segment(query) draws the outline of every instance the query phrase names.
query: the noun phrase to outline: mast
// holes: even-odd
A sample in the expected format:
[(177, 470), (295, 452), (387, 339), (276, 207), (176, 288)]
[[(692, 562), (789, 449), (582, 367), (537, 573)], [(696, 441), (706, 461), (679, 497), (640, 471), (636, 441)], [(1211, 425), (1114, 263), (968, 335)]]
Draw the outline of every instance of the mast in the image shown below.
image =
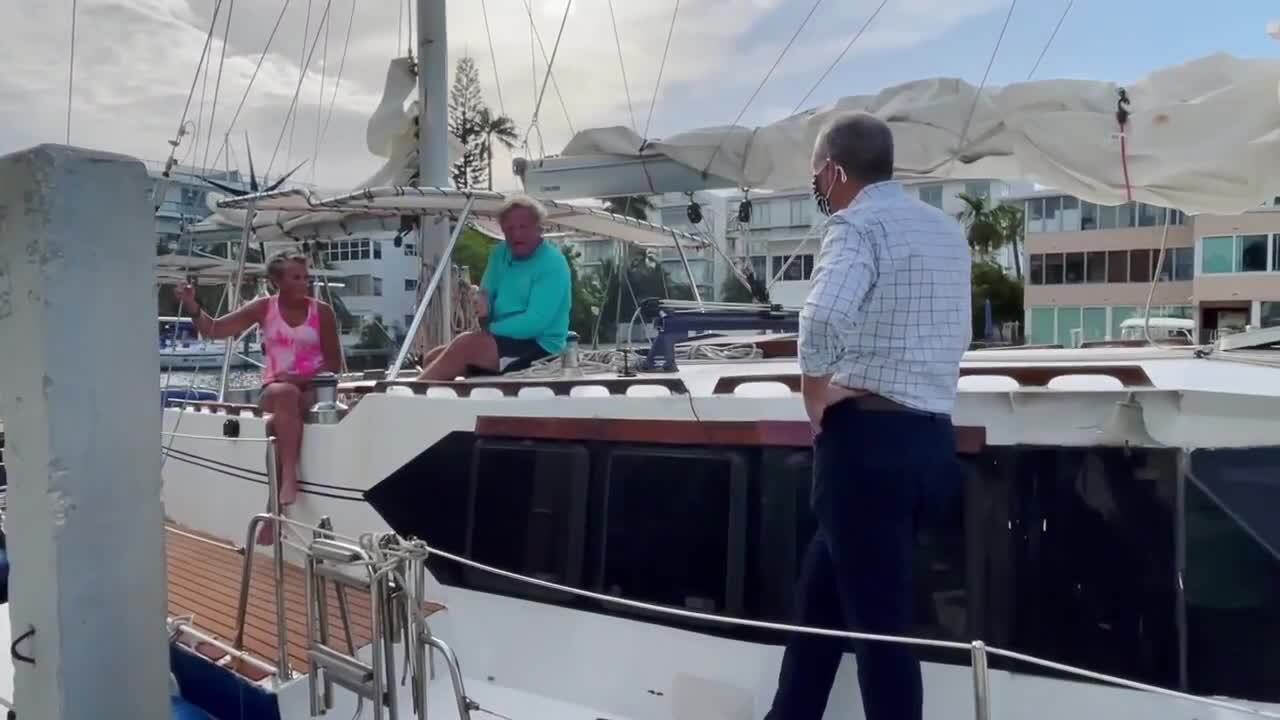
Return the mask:
[[(417, 50), (419, 61), (419, 185), (425, 187), (449, 187), (448, 129), (447, 124), (448, 57), (446, 0), (417, 0)], [(421, 300), (429, 303), (425, 326), (425, 339), (428, 347), (440, 345), (451, 338), (450, 309), (452, 305), (452, 277), (449, 273), (437, 284), (435, 297)], [(434, 267), (441, 263), (448, 263), (447, 248), (450, 238), (450, 227), (437, 216), (422, 215), (419, 219), (419, 245), (422, 262)]]

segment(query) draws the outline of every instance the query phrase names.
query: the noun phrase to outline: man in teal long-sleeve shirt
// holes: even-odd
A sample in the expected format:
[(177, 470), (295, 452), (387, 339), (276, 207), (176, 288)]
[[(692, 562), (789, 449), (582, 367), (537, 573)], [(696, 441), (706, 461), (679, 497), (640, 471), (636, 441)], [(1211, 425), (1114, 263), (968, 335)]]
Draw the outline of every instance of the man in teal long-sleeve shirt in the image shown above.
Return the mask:
[(466, 373), (469, 367), (502, 373), (524, 369), (536, 361), (560, 352), (567, 338), (572, 298), (571, 276), (568, 264), (561, 250), (543, 240), (541, 228), (546, 213), (538, 202), (523, 196), (515, 196), (505, 203), (498, 216), (505, 240), (491, 252), (476, 302), (476, 308), (484, 329), (462, 334), (447, 345), (427, 352), (419, 380), (450, 380)]

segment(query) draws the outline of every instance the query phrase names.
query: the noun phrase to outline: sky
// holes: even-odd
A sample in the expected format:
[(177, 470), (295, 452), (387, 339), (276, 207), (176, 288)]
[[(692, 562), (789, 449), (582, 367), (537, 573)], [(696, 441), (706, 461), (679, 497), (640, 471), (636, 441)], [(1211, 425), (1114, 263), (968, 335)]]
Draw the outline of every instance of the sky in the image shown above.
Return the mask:
[[(403, 0), (286, 0), (224, 0), (211, 48), (209, 71), (197, 77), (196, 71), (217, 0), (78, 0), (73, 65), (72, 0), (0, 0), (5, 40), (0, 46), (0, 154), (68, 138), (68, 86), (71, 79), (70, 143), (163, 162), (185, 110), (190, 129), (176, 155), (190, 164), (242, 167), (247, 136), (259, 174), (269, 167), (272, 175), (306, 161), (296, 178), (334, 189), (351, 189), (383, 163), (366, 149), (365, 124), (380, 98), (389, 60), (407, 51)], [(556, 153), (582, 128), (625, 124), (652, 138), (707, 125), (766, 123), (787, 116), (882, 0), (822, 0), (754, 102), (747, 101), (813, 6), (815, 0), (681, 0), (665, 66), (661, 63), (675, 0), (615, 0), (616, 40), (607, 0), (572, 0), (552, 70), (562, 95), (548, 87), (527, 152), (532, 157)], [(1229, 0), (1212, 5), (1188, 0), (1075, 0), (1034, 75), (1036, 79), (1063, 77), (1130, 82), (1153, 70), (1221, 51), (1244, 57), (1280, 56), (1280, 43), (1265, 34), (1266, 23), (1280, 18), (1275, 0)], [(832, 73), (814, 91), (803, 107), (826, 104), (844, 95), (871, 93), (903, 81), (942, 76), (980, 82), (1010, 7), (1008, 0), (884, 0), (886, 5)], [(448, 4), (450, 60), (472, 56), (479, 66), (487, 104), (511, 118), (524, 136), (547, 65), (530, 42), (530, 11), (546, 54), (552, 54), (566, 0), (454, 0)], [(1020, 0), (991, 68), (990, 86), (1026, 80), (1063, 12), (1068, 0)], [(495, 188), (517, 188), (506, 152), (495, 158)], [(247, 97), (244, 93), (282, 8), (284, 17)], [(315, 47), (300, 85), (304, 38)], [(247, 99), (233, 127), (229, 123), (243, 95)], [(296, 122), (286, 124), (296, 91)]]

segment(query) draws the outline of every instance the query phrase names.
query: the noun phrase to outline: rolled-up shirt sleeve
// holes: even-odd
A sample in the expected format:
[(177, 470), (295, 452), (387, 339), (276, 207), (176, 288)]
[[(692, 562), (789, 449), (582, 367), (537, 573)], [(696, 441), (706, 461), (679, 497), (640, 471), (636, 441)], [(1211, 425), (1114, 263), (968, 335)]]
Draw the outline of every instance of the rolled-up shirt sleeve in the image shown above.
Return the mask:
[(859, 309), (877, 278), (876, 254), (870, 237), (860, 226), (835, 218), (824, 237), (808, 295), (799, 318), (799, 359), (802, 372), (809, 376), (825, 376), (833, 373), (846, 347), (846, 341), (854, 331)]

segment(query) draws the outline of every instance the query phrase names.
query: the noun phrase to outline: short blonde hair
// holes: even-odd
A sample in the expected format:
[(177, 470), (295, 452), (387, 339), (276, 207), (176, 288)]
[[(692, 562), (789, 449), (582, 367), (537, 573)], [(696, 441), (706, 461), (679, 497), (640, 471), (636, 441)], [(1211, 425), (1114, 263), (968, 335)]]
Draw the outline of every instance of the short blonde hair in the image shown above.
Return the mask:
[(546, 211), (542, 204), (530, 196), (522, 194), (516, 194), (508, 197), (498, 210), (497, 215), (499, 222), (512, 210), (518, 208), (523, 208), (533, 213), (536, 218), (538, 223), (542, 223), (546, 221), (547, 215)]
[(287, 249), (276, 253), (269, 259), (266, 266), (267, 275), (274, 279), (279, 277), (288, 263), (293, 262), (301, 262), (306, 266), (310, 263), (306, 255), (295, 249)]

